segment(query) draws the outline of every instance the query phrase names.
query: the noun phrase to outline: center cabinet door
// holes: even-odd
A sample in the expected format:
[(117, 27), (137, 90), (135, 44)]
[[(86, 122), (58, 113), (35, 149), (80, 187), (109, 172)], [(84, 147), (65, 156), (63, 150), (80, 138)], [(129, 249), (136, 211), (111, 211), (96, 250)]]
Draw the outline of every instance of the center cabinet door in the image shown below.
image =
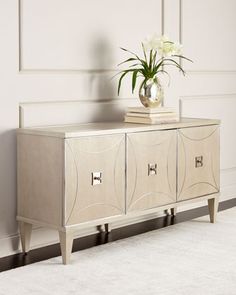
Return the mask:
[(119, 134), (117, 135), (109, 135), (74, 138), (65, 140), (65, 199), (64, 220), (65, 226), (112, 216), (121, 215), (125, 213), (125, 134)]
[(148, 209), (167, 204), (176, 202), (176, 130), (167, 130), (163, 131), (155, 131), (127, 134), (127, 201), (126, 208), (128, 212)]

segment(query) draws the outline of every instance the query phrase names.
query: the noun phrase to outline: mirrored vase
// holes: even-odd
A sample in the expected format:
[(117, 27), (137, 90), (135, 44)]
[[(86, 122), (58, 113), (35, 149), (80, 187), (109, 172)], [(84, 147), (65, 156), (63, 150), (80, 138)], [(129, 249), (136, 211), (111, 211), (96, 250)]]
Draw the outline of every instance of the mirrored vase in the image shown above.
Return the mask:
[(159, 80), (155, 77), (155, 78), (147, 80), (145, 80), (141, 83), (139, 91), (139, 97), (141, 102), (144, 106), (149, 108), (153, 108), (161, 106), (163, 99), (163, 97), (164, 95), (162, 86)]

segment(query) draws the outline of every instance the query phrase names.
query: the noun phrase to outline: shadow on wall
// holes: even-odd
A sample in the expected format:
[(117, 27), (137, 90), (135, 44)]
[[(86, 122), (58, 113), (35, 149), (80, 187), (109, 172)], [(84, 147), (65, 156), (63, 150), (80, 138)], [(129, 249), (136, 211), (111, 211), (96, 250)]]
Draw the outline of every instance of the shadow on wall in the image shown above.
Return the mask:
[[(90, 94), (93, 98), (95, 96), (97, 100), (106, 101), (117, 98), (117, 80), (114, 78), (112, 79), (115, 73), (111, 71), (116, 61), (114, 61), (114, 49), (109, 41), (104, 37), (97, 37), (92, 45), (92, 48), (90, 54), (91, 55), (92, 67), (94, 70), (91, 74), (88, 87), (90, 88), (89, 91)], [(123, 114), (122, 110), (118, 106), (118, 104), (113, 103), (107, 104), (104, 108), (104, 103), (98, 104), (96, 112), (94, 115), (93, 122), (100, 121), (123, 120)]]

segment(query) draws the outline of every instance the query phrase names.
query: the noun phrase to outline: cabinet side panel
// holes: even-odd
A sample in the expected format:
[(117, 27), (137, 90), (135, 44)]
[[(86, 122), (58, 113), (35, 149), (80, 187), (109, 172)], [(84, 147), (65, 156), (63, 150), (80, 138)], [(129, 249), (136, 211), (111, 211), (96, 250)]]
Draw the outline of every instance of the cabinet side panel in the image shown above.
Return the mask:
[(18, 193), (17, 216), (37, 220), (49, 224), (58, 226), (62, 226), (62, 207), (63, 185), (64, 148), (63, 140), (58, 138), (30, 135), (18, 134), (17, 139), (17, 169)]

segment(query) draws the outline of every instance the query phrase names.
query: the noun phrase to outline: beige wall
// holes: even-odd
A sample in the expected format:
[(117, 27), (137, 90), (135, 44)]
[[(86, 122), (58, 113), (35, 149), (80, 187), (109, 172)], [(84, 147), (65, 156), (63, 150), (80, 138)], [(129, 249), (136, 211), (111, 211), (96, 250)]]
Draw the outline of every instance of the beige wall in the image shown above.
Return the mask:
[[(14, 129), (19, 126), (19, 103), (33, 102), (33, 104), (23, 104), (26, 124), (82, 122), (106, 119), (121, 119), (123, 107), (137, 102), (135, 96), (131, 94), (129, 81), (125, 83), (119, 99), (116, 93), (116, 80), (110, 80), (116, 71), (116, 65), (124, 56), (118, 47), (123, 46), (139, 52), (139, 43), (146, 35), (155, 31), (159, 33), (164, 32), (174, 39), (183, 42), (186, 55), (194, 59), (194, 65), (185, 64), (188, 74), (184, 79), (176, 72), (172, 73), (171, 86), (165, 90), (165, 104), (178, 107), (180, 101), (182, 114), (198, 117), (222, 118), (221, 139), (221, 166), (222, 200), (234, 197), (236, 193), (236, 137), (235, 133), (236, 117), (234, 113), (236, 108), (236, 61), (235, 57), (236, 47), (235, 33), (236, 21), (234, 14), (236, 7), (236, 0), (144, 0), (99, 0), (0, 0), (0, 34), (1, 38), (0, 53), (0, 201), (0, 257), (18, 251), (18, 229), (15, 221), (16, 205), (16, 157)], [(35, 228), (32, 242), (34, 247), (57, 241), (57, 233), (40, 228)], [(72, 108), (70, 101), (79, 101), (78, 109)]]

